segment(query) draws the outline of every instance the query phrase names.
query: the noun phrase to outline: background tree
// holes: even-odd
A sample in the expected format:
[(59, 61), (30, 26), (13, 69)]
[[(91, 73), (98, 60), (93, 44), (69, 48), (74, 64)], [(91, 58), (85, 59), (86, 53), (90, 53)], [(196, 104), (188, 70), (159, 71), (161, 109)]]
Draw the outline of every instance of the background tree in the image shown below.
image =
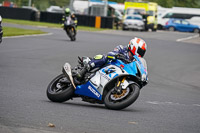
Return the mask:
[[(61, 8), (64, 7), (68, 6), (70, 2), (70, 0), (31, 0), (32, 5), (36, 7), (38, 9), (44, 11), (49, 7), (52, 5), (53, 6), (60, 6)], [(17, 7), (28, 6), (29, 2), (29, 0), (0, 0), (0, 3), (4, 2), (2, 1), (7, 1), (15, 3), (17, 6)]]
[[(170, 8), (174, 6), (179, 7), (183, 7), (196, 8), (200, 8), (200, 0), (142, 0), (144, 1), (155, 2), (159, 4), (159, 5), (163, 7), (167, 7)], [(111, 1), (120, 3), (124, 3), (126, 0), (108, 0)], [(127, 0), (128, 1), (135, 1), (135, 2), (139, 0)]]
[[(159, 5), (163, 7), (167, 7), (170, 8), (175, 6), (178, 7), (183, 7), (196, 8), (200, 8), (200, 0), (142, 0), (145, 1), (155, 2)], [(32, 5), (33, 5), (38, 9), (43, 11), (47, 8), (52, 5), (63, 7), (69, 6), (70, 0), (32, 0)], [(0, 0), (0, 3), (4, 2), (2, 1), (7, 1), (14, 2), (18, 7), (27, 6), (28, 6), (28, 4), (29, 0)], [(119, 3), (124, 3), (126, 0), (108, 0), (111, 1)], [(139, 1), (137, 0), (127, 0), (129, 1)], [(83, 0), (85, 1), (87, 0)]]

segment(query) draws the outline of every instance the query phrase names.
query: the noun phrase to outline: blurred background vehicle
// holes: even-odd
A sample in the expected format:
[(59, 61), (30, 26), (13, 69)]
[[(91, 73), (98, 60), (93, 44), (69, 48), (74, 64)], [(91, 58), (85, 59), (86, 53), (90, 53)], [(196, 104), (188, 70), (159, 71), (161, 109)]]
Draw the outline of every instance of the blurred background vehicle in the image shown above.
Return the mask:
[(192, 24), (200, 26), (200, 16), (196, 16), (194, 17), (192, 17), (191, 19), (187, 20)]
[[(158, 29), (162, 29), (165, 25), (167, 21), (168, 21), (172, 18), (181, 19), (185, 19), (191, 23), (192, 24), (198, 24), (196, 23), (200, 22), (200, 9), (198, 8), (192, 8), (178, 7), (168, 8), (168, 10), (167, 8), (165, 12), (158, 16)], [(200, 23), (199, 24), (200, 26)]]
[(130, 29), (143, 31), (145, 27), (144, 28), (144, 24), (143, 19), (141, 15), (128, 15), (130, 16), (126, 16), (125, 20), (123, 22), (122, 29), (125, 30), (129, 30)]
[(177, 30), (175, 31), (190, 32), (199, 33), (200, 29), (200, 26), (191, 24), (187, 21), (183, 19), (171, 19), (166, 23), (165, 28), (166, 29), (170, 30), (168, 31), (173, 31)]
[(51, 6), (45, 10), (48, 12), (54, 12), (59, 13), (63, 13), (63, 9), (58, 6)]
[(129, 15), (138, 14), (142, 15), (143, 19), (145, 19), (145, 24), (146, 22), (145, 28), (147, 32), (149, 28), (150, 29), (153, 31), (156, 31), (157, 29), (157, 10), (158, 4), (154, 2), (135, 2), (127, 1), (123, 4), (125, 5), (125, 9), (124, 9), (125, 11), (124, 18)]

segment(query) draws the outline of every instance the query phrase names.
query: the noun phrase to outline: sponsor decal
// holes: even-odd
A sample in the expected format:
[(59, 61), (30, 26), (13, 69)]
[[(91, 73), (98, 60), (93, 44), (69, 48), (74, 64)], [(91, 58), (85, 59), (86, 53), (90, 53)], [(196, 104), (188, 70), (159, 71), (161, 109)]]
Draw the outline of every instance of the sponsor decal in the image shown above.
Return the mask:
[(106, 74), (100, 73), (100, 75), (109, 81), (111, 79), (105, 75)]
[(106, 78), (108, 81), (112, 79), (118, 75), (116, 72), (111, 72), (113, 73), (106, 74), (105, 70), (110, 71), (111, 71), (113, 70), (107, 67), (103, 69), (102, 69), (101, 73), (100, 73), (102, 77)]
[(88, 86), (88, 89), (95, 95), (99, 98), (100, 96), (101, 95), (97, 92), (96, 92), (95, 88), (94, 90), (91, 86)]

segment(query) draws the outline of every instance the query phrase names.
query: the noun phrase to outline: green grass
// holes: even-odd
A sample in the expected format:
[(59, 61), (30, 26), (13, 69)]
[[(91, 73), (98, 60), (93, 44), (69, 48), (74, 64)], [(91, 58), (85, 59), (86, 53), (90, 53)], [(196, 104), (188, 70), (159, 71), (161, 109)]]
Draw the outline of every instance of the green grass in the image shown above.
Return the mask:
[(3, 37), (9, 36), (13, 36), (26, 35), (41, 34), (47, 33), (39, 30), (33, 30), (25, 29), (10, 27), (3, 27)]
[[(3, 19), (3, 21), (1, 22), (6, 23), (11, 23), (23, 25), (39, 26), (53, 28), (61, 28), (61, 24), (48, 23), (44, 22), (31, 21), (23, 20), (7, 19)], [(78, 26), (78, 30), (91, 31), (100, 31), (107, 30), (109, 29), (102, 28), (100, 29), (92, 27), (82, 26)]]

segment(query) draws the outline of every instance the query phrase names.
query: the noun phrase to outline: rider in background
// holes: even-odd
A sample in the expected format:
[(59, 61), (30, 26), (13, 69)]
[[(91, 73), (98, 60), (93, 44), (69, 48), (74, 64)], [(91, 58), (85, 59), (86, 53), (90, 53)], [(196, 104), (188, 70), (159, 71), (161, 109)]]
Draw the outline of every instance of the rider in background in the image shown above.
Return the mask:
[(132, 56), (136, 55), (139, 58), (143, 65), (145, 69), (147, 75), (147, 65), (145, 59), (143, 57), (147, 49), (147, 45), (145, 41), (140, 38), (135, 37), (134, 39), (130, 40), (130, 41), (127, 46), (124, 46), (120, 45), (116, 47), (113, 51), (108, 53), (107, 56), (103, 55), (97, 55), (93, 58), (91, 59), (88, 57), (83, 57), (83, 63), (85, 67), (84, 68), (77, 76), (80, 78), (82, 78), (84, 74), (92, 69), (97, 67), (101, 67), (106, 64), (109, 60), (115, 60), (120, 57), (125, 58), (131, 61), (131, 62), (134, 61), (134, 57)]
[[(77, 23), (78, 23), (77, 19), (73, 13), (72, 14), (69, 8), (66, 8), (64, 12), (65, 12), (62, 18), (62, 23), (63, 23), (65, 22), (63, 21), (66, 21), (66, 17), (71, 17), (71, 18), (74, 22), (76, 27), (77, 27)], [(64, 24), (61, 25), (63, 26), (61, 27), (64, 27)]]
[(0, 15), (0, 44), (2, 42), (3, 30), (1, 25), (2, 21), (2, 17)]

